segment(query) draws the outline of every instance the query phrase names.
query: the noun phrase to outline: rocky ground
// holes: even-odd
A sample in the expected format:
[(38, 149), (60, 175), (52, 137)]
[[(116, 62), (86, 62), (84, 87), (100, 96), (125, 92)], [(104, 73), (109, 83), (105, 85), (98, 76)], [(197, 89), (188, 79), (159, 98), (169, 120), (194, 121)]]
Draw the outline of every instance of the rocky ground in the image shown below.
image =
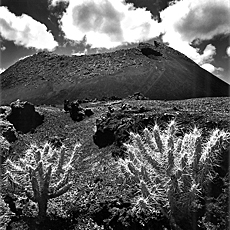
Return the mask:
[[(64, 144), (68, 150), (72, 150), (77, 141), (81, 143), (79, 151), (80, 158), (76, 164), (73, 178), (74, 184), (70, 191), (62, 196), (51, 200), (48, 209), (49, 218), (46, 224), (42, 226), (36, 225), (36, 209), (32, 209), (29, 205), (21, 204), (19, 200), (15, 201), (16, 205), (15, 216), (8, 225), (7, 229), (117, 229), (171, 229), (169, 222), (161, 213), (151, 214), (147, 212), (136, 213), (132, 211), (133, 205), (133, 199), (138, 193), (138, 188), (132, 183), (125, 183), (117, 168), (117, 159), (125, 156), (125, 150), (122, 143), (129, 141), (129, 131), (141, 132), (145, 126), (151, 127), (157, 122), (163, 129), (168, 122), (175, 118), (179, 129), (176, 135), (180, 136), (189, 131), (195, 126), (201, 129), (203, 140), (207, 137), (213, 129), (217, 128), (230, 131), (229, 117), (230, 113), (230, 98), (209, 98), (191, 99), (179, 101), (141, 100), (138, 97), (120, 100), (106, 101), (97, 101), (80, 104), (83, 109), (90, 108), (94, 114), (85, 117), (80, 121), (73, 121), (69, 113), (64, 111), (63, 105), (43, 105), (36, 107), (36, 111), (44, 117), (42, 124), (26, 132), (17, 131), (15, 140), (9, 141), (10, 146), (2, 158), (3, 162), (7, 157), (15, 159), (23, 155), (24, 151), (33, 143), (40, 145), (49, 140), (57, 140)], [(223, 154), (220, 168), (216, 169), (217, 176), (210, 188), (210, 195), (197, 215), (200, 222), (203, 217), (212, 228), (208, 228), (201, 224), (197, 224), (194, 229), (227, 229), (228, 223), (228, 204), (227, 179), (229, 153), (227, 149)], [(2, 111), (2, 119), (5, 120), (5, 111)]]

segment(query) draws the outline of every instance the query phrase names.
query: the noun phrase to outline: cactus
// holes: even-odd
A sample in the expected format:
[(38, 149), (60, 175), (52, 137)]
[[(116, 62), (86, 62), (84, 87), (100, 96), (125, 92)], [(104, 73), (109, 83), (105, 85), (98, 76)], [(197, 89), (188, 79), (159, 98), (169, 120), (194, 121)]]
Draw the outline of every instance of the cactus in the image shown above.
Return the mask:
[(5, 174), (4, 183), (6, 188), (15, 194), (18, 191), (26, 192), (25, 193), (29, 199), (38, 204), (38, 217), (40, 222), (44, 221), (46, 215), (48, 200), (60, 196), (65, 193), (69, 190), (71, 186), (71, 182), (69, 180), (73, 166), (74, 161), (77, 159), (76, 150), (80, 145), (76, 145), (69, 159), (67, 159), (66, 150), (64, 146), (59, 149), (55, 149), (48, 143), (46, 143), (42, 149), (33, 144), (30, 149), (27, 150), (24, 157), (18, 159), (18, 161), (14, 162), (9, 159), (8, 158), (4, 164)]
[[(138, 134), (131, 133), (130, 138), (130, 143), (125, 144), (129, 158), (119, 160), (119, 164), (122, 168), (123, 175), (130, 178), (134, 178), (140, 189), (141, 196), (137, 199), (136, 207), (146, 207), (150, 207), (154, 210), (158, 209), (169, 218), (175, 229), (181, 229), (175, 224), (184, 218), (190, 218), (194, 209), (198, 199), (205, 190), (205, 186), (213, 177), (213, 164), (218, 162), (218, 152), (220, 152), (221, 144), (229, 140), (230, 134), (226, 132), (218, 130), (214, 130), (208, 141), (202, 145), (201, 131), (196, 128), (191, 132), (180, 138), (176, 138), (175, 134), (177, 129), (175, 121), (171, 121), (166, 130), (161, 131), (156, 123), (152, 131), (146, 128), (143, 132), (143, 136)], [(138, 210), (137, 208), (133, 210)]]

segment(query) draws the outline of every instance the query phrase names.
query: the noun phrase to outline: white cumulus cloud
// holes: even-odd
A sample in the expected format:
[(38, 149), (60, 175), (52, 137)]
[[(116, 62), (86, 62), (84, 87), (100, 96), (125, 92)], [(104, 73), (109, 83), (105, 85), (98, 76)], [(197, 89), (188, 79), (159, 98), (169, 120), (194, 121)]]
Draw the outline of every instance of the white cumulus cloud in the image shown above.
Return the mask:
[(230, 5), (229, 0), (182, 0), (180, 1), (176, 1), (163, 11), (160, 14), (162, 19), (162, 23), (161, 23), (165, 33), (163, 37), (163, 42), (168, 42), (171, 47), (183, 53), (190, 58), (199, 64), (204, 64), (203, 61), (204, 56), (214, 52), (214, 48), (210, 46), (206, 48), (206, 54), (204, 53), (203, 57), (198, 54), (199, 50), (189, 45), (195, 40), (198, 39), (201, 41), (211, 39), (220, 34), (230, 34)]
[(203, 54), (199, 55), (198, 56), (196, 60), (195, 61), (199, 64), (201, 65), (205, 63), (211, 63), (214, 59), (215, 54), (216, 56), (216, 50), (215, 46), (211, 45), (213, 44), (208, 44), (210, 45), (207, 45), (203, 52)]
[(226, 34), (230, 33), (230, 26), (229, 28), (230, 20), (230, 7), (229, 0), (182, 0), (180, 1), (175, 1), (175, 3), (167, 8), (160, 14), (163, 21), (168, 30), (170, 26), (174, 33), (179, 33), (182, 40), (187, 41), (191, 41), (197, 38), (203, 39), (212, 39), (215, 35), (222, 34)]
[[(60, 21), (62, 30), (65, 34), (65, 37), (71, 40), (80, 41), (86, 38), (87, 44), (92, 45), (92, 48), (97, 47), (112, 48), (120, 45), (124, 43), (129, 43), (143, 41), (160, 35), (161, 31), (161, 26), (152, 17), (151, 13), (144, 8), (135, 8), (132, 4), (128, 4), (123, 0), (77, 0), (79, 1), (69, 0), (69, 4)], [(59, 0), (55, 0), (52, 4), (56, 4)]]
[(7, 69), (4, 68), (0, 68), (0, 74), (2, 73)]
[(206, 64), (201, 65), (202, 68), (215, 75), (220, 78), (224, 77), (222, 75), (222, 71), (223, 73), (224, 69), (220, 67), (216, 67), (213, 65), (209, 63), (204, 63)]
[(12, 41), (17, 45), (20, 45), (29, 48), (42, 49), (53, 50), (58, 44), (54, 39), (53, 35), (48, 31), (47, 32), (47, 27), (43, 24), (35, 20), (31, 17), (23, 13), (21, 16), (15, 16), (15, 14), (11, 13), (7, 8), (2, 6), (0, 9), (0, 33), (3, 38), (7, 40)]
[(211, 73), (213, 73), (215, 71), (215, 67), (211, 64), (210, 63), (206, 63), (202, 65), (201, 66), (201, 67)]
[(88, 50), (86, 48), (83, 52), (79, 52), (81, 51), (77, 52), (73, 51), (72, 55), (74, 56), (78, 56), (87, 55), (88, 54)]
[(229, 57), (230, 57), (230, 45), (228, 48), (227, 46), (226, 52)]

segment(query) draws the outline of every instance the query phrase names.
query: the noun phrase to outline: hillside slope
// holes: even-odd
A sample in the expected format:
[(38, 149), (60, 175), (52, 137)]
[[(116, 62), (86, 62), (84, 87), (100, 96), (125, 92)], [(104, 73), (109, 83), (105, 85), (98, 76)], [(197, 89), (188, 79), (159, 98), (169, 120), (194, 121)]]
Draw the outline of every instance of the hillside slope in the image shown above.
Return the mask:
[(58, 55), (53, 53), (41, 52), (17, 62), (1, 74), (2, 94), (2, 104), (7, 104), (17, 99), (28, 100), (36, 104), (47, 103), (53, 104), (62, 103), (65, 98), (70, 100), (87, 98), (91, 99), (112, 96), (125, 97), (139, 91), (151, 99), (165, 99), (170, 100), (203, 97), (208, 97), (229, 96), (229, 85), (200, 67), (191, 60), (179, 52), (155, 41), (153, 45), (141, 42), (137, 48), (125, 49), (109, 53), (98, 54), (79, 56), (68, 56)]

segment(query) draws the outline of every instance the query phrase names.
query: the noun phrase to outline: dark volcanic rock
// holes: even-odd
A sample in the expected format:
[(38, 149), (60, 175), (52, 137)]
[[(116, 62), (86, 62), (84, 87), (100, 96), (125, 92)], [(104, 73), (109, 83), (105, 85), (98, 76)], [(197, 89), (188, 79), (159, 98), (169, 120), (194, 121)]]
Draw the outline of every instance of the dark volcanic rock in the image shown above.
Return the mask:
[(64, 108), (65, 112), (69, 112), (70, 110), (71, 109), (69, 100), (64, 100)]
[(44, 119), (44, 115), (42, 115), (35, 111), (35, 109), (34, 105), (26, 101), (22, 101), (18, 100), (16, 101), (11, 103), (10, 108), (11, 106), (11, 111), (7, 118), (8, 121), (13, 124), (17, 131), (21, 131), (21, 132), (25, 133), (29, 132), (34, 129), (38, 126), (42, 124)]
[(17, 140), (17, 133), (15, 127), (14, 129), (13, 123), (12, 125), (9, 121), (1, 120), (0, 121), (0, 128), (2, 136), (9, 142), (13, 142)]
[(149, 98), (145, 97), (142, 93), (138, 92), (133, 93), (135, 94), (129, 96), (128, 98), (130, 99), (139, 100), (149, 100)]
[(107, 121), (107, 125), (105, 121), (101, 120), (97, 120), (96, 123), (97, 130), (93, 137), (94, 143), (100, 148), (105, 147), (112, 144), (115, 140), (115, 132), (116, 126), (112, 125), (109, 124), (110, 120)]
[[(142, 54), (148, 57), (148, 58), (155, 59), (158, 57), (163, 56), (163, 52), (162, 54), (161, 52), (156, 50), (157, 49), (154, 49), (152, 45), (145, 43), (140, 43), (139, 46), (140, 51), (141, 49)], [(158, 47), (159, 45), (160, 44), (155, 41), (155, 47)]]
[(0, 107), (0, 114), (4, 114), (6, 112), (6, 108), (2, 107)]
[(77, 100), (72, 102), (71, 103), (71, 107), (69, 111), (70, 111), (70, 117), (73, 119), (71, 120), (78, 121), (82, 121), (84, 119), (85, 115), (84, 109), (79, 105), (79, 101)]
[(138, 132), (142, 130), (149, 125), (153, 125), (154, 123), (154, 116), (150, 115), (147, 115), (139, 113), (139, 109), (135, 111), (119, 111), (112, 113), (110, 113), (110, 116), (104, 117), (100, 119), (97, 120), (96, 123), (97, 130), (93, 137), (94, 143), (99, 146), (99, 148), (105, 147), (110, 145), (114, 143), (118, 146), (120, 147), (121, 146), (127, 141), (129, 137), (129, 133), (132, 131)]
[(64, 109), (67, 113), (69, 110), (70, 114), (70, 118), (71, 117), (73, 121), (82, 121), (85, 117), (86, 116), (90, 117), (91, 116), (94, 114), (92, 110), (88, 108), (86, 109), (84, 109), (84, 108), (80, 106), (80, 101), (78, 100), (76, 100), (70, 103), (70, 106), (69, 103), (67, 100), (65, 100), (64, 105)]
[(93, 115), (95, 113), (90, 109), (88, 108), (84, 110), (85, 114), (85, 115), (89, 117)]

